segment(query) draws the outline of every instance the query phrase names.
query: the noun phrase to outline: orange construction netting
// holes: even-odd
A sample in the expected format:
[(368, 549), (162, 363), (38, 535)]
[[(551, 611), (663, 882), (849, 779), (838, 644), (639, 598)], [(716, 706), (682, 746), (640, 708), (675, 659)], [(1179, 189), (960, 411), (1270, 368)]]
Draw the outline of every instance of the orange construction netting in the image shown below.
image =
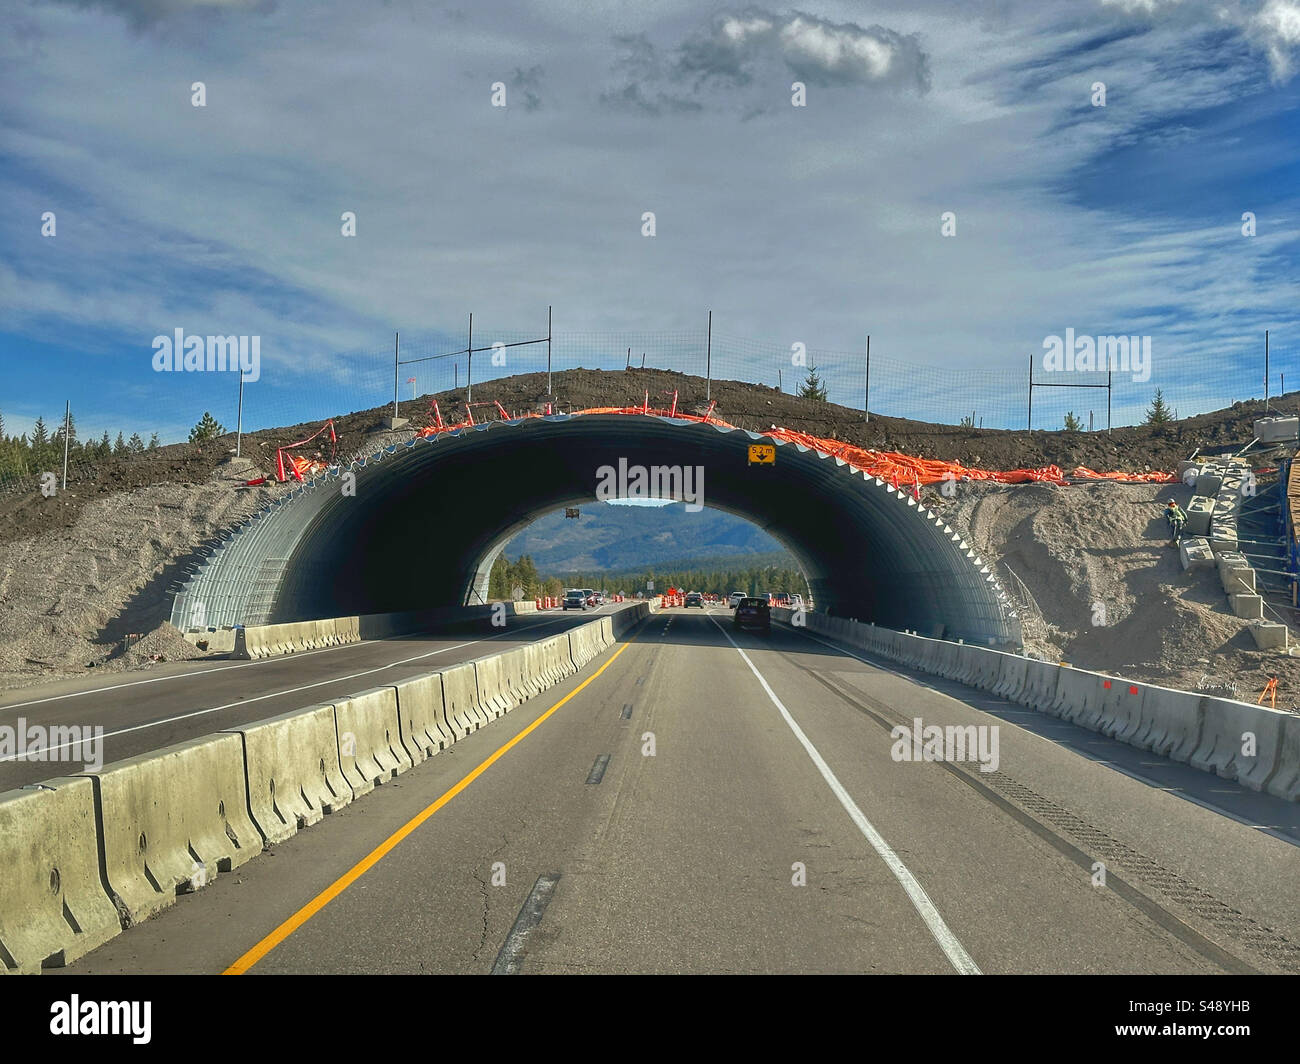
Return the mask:
[[(937, 484), (950, 480), (988, 481), (1011, 484), (1039, 482), (1066, 485), (1079, 481), (1105, 480), (1134, 483), (1176, 483), (1180, 480), (1174, 472), (1155, 471), (1144, 473), (1098, 472), (1084, 466), (1077, 466), (1067, 474), (1056, 465), (1000, 471), (968, 467), (956, 462), (920, 458), (896, 452), (865, 449), (849, 443), (773, 426), (762, 435), (803, 446), (829, 456), (840, 458), (854, 468), (897, 486), (920, 486)], [(668, 410), (652, 408), (647, 402), (642, 406), (603, 407), (578, 410), (574, 414), (615, 414), (660, 416), (730, 428), (738, 428), (710, 414), (699, 415), (685, 413), (674, 408)], [(440, 424), (419, 430), (418, 435), (425, 436), (475, 425), (472, 419), (453, 425)], [(522, 415), (520, 419), (544, 416), (530, 413)]]

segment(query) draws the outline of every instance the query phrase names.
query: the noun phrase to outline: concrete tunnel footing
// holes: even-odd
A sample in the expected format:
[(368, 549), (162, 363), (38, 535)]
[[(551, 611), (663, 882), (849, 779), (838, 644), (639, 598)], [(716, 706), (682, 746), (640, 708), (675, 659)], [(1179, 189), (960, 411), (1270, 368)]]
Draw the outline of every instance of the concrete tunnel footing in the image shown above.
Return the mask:
[[(960, 537), (914, 499), (830, 456), (752, 432), (651, 415), (562, 415), (477, 426), (392, 447), (353, 465), (355, 494), (345, 493), (339, 469), (280, 500), (228, 536), (176, 596), (172, 619), (177, 626), (269, 623), (462, 605), (478, 599), (490, 562), (512, 537), (543, 515), (562, 507), (594, 504), (602, 466), (702, 468), (702, 505), (730, 512), (763, 528), (792, 552), (806, 575), (818, 609), (835, 615), (1000, 647), (1020, 645), (1019, 619), (993, 576)], [(749, 464), (749, 444), (758, 441), (777, 445), (775, 464)]]

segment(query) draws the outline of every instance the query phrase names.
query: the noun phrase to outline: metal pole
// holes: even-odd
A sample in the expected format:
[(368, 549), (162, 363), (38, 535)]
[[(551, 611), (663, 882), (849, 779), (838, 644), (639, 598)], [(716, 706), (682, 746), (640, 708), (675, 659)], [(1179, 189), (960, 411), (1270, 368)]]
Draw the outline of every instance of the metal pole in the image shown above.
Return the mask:
[(66, 491), (67, 483), (67, 473), (70, 431), (70, 400), (65, 400), (65, 424), (64, 429), (65, 435), (65, 439), (62, 481), (62, 488)]
[(1107, 400), (1108, 435), (1111, 435), (1112, 421), (1111, 415), (1112, 407), (1112, 388), (1113, 370), (1108, 369)]
[(1267, 411), (1269, 397), (1269, 330), (1266, 330), (1265, 339), (1265, 382), (1264, 395), (1265, 407)]
[(630, 358), (631, 348), (629, 347), (626, 361), (625, 366), (625, 370), (630, 368)]
[(710, 399), (711, 393), (711, 327), (712, 313), (710, 309), (708, 316), (708, 328), (706, 344), (706, 402)]
[(472, 402), (472, 355), (473, 351), (472, 344), (472, 312), (469, 313), (469, 339), (467, 347), (467, 402)]
[(866, 354), (865, 371), (864, 394), (864, 422), (869, 422), (869, 391), (870, 369), (870, 337), (868, 333), (866, 340)]
[(236, 458), (241, 457), (242, 439), (242, 398), (244, 379), (244, 374), (241, 367), (239, 378), (239, 387), (237, 413), (237, 431)]
[(395, 332), (394, 365), (394, 420), (399, 416), (398, 406), (399, 368), (400, 370), (398, 351), (399, 333)]
[(548, 326), (547, 349), (547, 396), (553, 395), (552, 388), (552, 307), (548, 305)]
[(783, 387), (782, 372), (781, 368), (778, 368), (778, 390), (783, 393)]
[(1033, 359), (1034, 355), (1030, 354), (1029, 359), (1028, 409), (1027, 430), (1032, 431), (1032, 394), (1033, 383), (1032, 379)]

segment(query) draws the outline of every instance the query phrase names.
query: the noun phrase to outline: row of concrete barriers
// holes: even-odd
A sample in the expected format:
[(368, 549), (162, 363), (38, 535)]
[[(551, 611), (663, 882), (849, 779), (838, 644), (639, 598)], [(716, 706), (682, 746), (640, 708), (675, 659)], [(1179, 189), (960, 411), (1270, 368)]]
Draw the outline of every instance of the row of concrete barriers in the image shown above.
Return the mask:
[(193, 891), (416, 765), (583, 668), (654, 609), (649, 603), (641, 603), (531, 644), (361, 692), (346, 698), (206, 736), (87, 772), (0, 794), (0, 973), (30, 973), (67, 964), (174, 903), (178, 894)]
[(233, 657), (240, 659), (259, 659), (375, 639), (389, 638), (421, 631), (440, 624), (478, 621), (499, 614), (502, 618), (537, 613), (537, 607), (533, 601), (495, 603), (471, 607), (447, 608), (343, 617), (265, 625), (248, 626), (235, 629)]
[[(1256, 705), (1166, 688), (966, 644), (925, 637), (818, 613), (804, 613), (801, 619), (808, 628), (902, 664), (975, 687), (1126, 743), (1289, 801), (1300, 801), (1300, 716)], [(773, 610), (775, 618), (791, 623), (793, 610)]]

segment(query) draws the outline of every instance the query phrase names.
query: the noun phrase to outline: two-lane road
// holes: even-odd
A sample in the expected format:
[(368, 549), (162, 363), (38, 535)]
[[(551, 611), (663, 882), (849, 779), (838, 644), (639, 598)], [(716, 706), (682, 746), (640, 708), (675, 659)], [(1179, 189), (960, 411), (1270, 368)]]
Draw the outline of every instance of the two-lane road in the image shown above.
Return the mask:
[[(71, 680), (0, 693), (0, 726), (31, 728), (104, 728), (101, 761), (106, 764), (206, 734), (274, 716), (536, 641), (623, 607), (609, 604), (595, 609), (509, 617), (505, 628), (493, 628), (489, 622), (449, 634), (428, 633), (357, 643), (253, 661), (211, 660), (162, 665), (146, 674), (126, 673), (80, 681)], [(0, 792), (84, 769), (63, 759), (82, 752), (66, 742), (59, 761), (23, 759), (0, 753)]]

